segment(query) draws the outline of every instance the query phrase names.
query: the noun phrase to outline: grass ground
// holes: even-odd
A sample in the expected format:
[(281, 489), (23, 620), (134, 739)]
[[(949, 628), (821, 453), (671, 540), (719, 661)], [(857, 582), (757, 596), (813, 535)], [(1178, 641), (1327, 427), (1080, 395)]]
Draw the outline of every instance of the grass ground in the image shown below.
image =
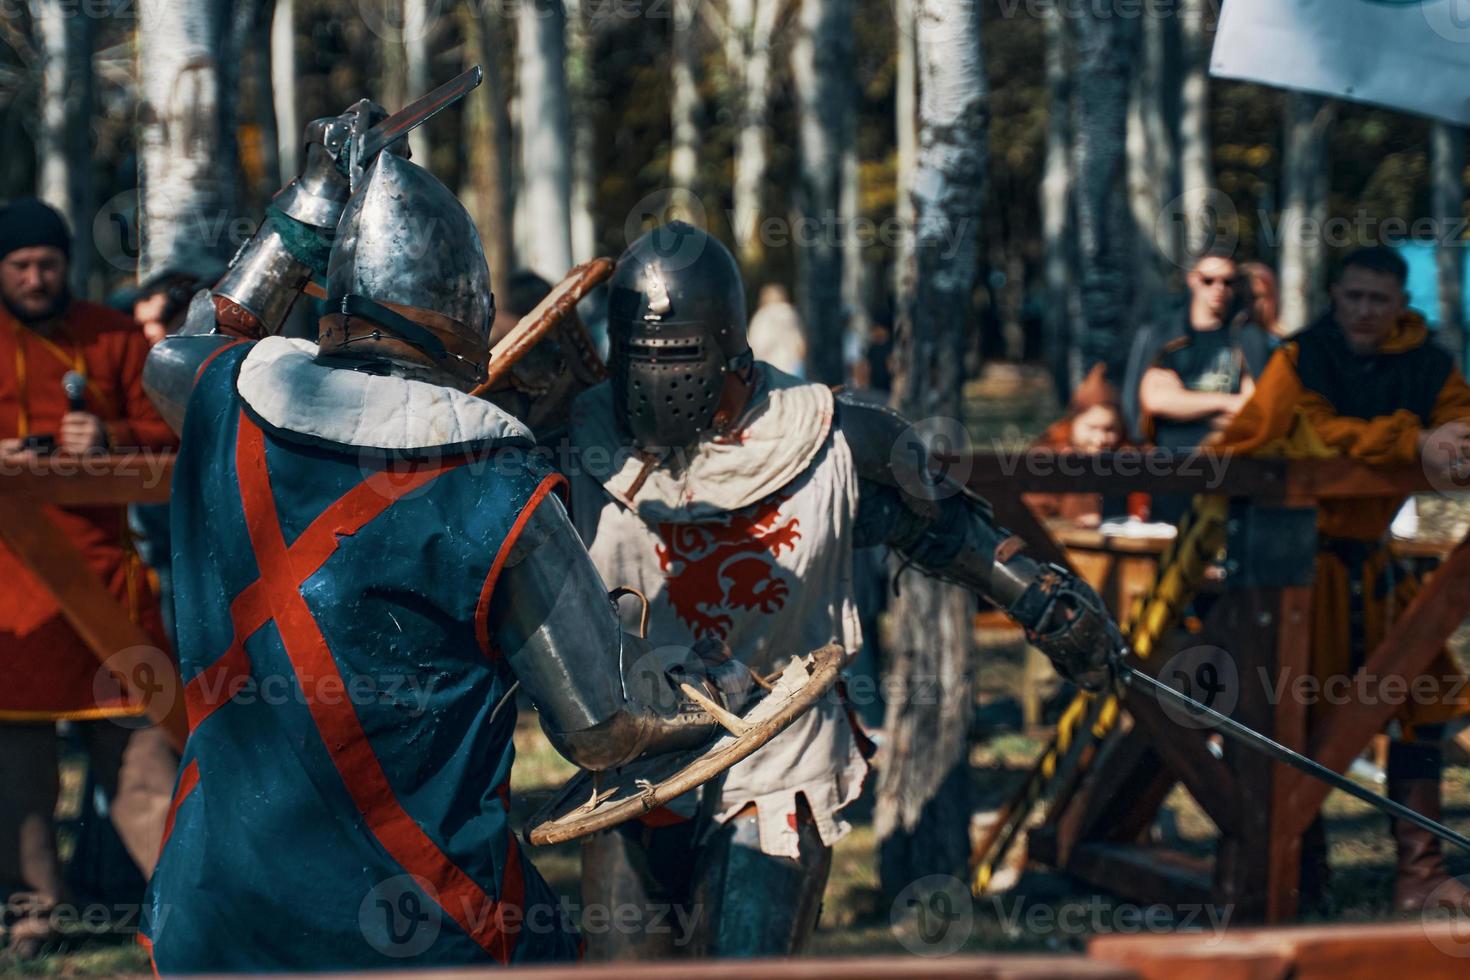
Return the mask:
[[(1082, 949), (1090, 934), (1135, 928), (1133, 906), (1080, 887), (1069, 878), (1030, 868), (1010, 892), (975, 900), (965, 912), (971, 925), (964, 952), (1062, 952)], [(893, 924), (892, 910), (880, 897), (870, 798), (866, 795), (848, 811), (854, 831), (837, 845), (820, 925), (811, 947), (813, 954), (848, 955), (902, 954), (913, 948), (904, 944), (912, 923)], [(1326, 803), (1333, 873), (1330, 914), (1310, 919), (1356, 922), (1388, 919), (1394, 854), (1384, 818), (1354, 799), (1334, 792)], [(33, 962), (10, 966), (10, 973), (34, 976), (147, 976), (146, 956), (126, 937), (77, 937)], [(520, 828), (572, 771), (543, 738), (531, 712), (521, 716), (516, 738), (518, 756), (513, 779), (513, 822)], [(976, 744), (971, 755), (977, 800), (997, 802), (1020, 781), (1042, 741), (1010, 733)], [(1168, 800), (1160, 828), (1188, 850), (1208, 853), (1214, 828), (1186, 792), (1177, 788)], [(576, 843), (528, 849), (526, 854), (559, 893), (576, 902), (579, 859)], [(1450, 766), (1445, 774), (1446, 819), (1456, 830), (1470, 834), (1470, 766)], [(999, 646), (981, 667), (984, 689), (1002, 691), (1019, 671), (1019, 657)], [(1176, 925), (1208, 930), (1213, 926), (1203, 911), (1179, 910), (1174, 913)], [(1454, 856), (1450, 870), (1470, 874), (1470, 857)]]
[[(1137, 928), (1134, 908), (1086, 890), (1064, 877), (1030, 868), (1009, 892), (968, 903), (958, 911), (971, 923), (962, 951), (1054, 952), (1080, 949), (1090, 934)], [(894, 927), (890, 909), (880, 896), (870, 799), (865, 795), (847, 814), (855, 829), (836, 848), (820, 925), (810, 952), (834, 955), (902, 953), (912, 948), (912, 922)], [(1347, 923), (1388, 919), (1394, 857), (1384, 818), (1349, 796), (1333, 792), (1325, 804), (1334, 873), (1327, 915), (1312, 917)], [(1001, 366), (970, 386), (970, 423), (981, 449), (1025, 444), (1057, 410), (1044, 377)], [(127, 936), (75, 938), (34, 961), (9, 968), (12, 973), (40, 976), (147, 976), (147, 960)], [(514, 822), (519, 829), (572, 770), (543, 739), (530, 713), (524, 713), (517, 732), (518, 759), (513, 776)], [(971, 761), (976, 800), (996, 806), (1023, 777), (1042, 742), (1015, 732), (1000, 732), (974, 745)], [(1021, 646), (1003, 641), (987, 643), (977, 663), (980, 707), (1007, 718), (1015, 712), (1003, 711), (1020, 687)], [(1215, 829), (1184, 790), (1174, 790), (1157, 830), (1186, 848), (1208, 854)], [(576, 844), (527, 849), (528, 856), (557, 891), (575, 901), (579, 864)], [(1449, 766), (1445, 779), (1446, 820), (1457, 830), (1470, 834), (1470, 766)], [(1421, 506), (1421, 515), (1429, 527), (1462, 534), (1470, 510), (1465, 501), (1434, 497)], [(1176, 912), (1176, 926), (1210, 929), (1212, 923), (1201, 915), (1188, 923)], [(1470, 857), (1453, 856), (1450, 866), (1453, 873), (1470, 874)], [(71, 769), (66, 780), (73, 789), (63, 806), (75, 806), (77, 772)]]

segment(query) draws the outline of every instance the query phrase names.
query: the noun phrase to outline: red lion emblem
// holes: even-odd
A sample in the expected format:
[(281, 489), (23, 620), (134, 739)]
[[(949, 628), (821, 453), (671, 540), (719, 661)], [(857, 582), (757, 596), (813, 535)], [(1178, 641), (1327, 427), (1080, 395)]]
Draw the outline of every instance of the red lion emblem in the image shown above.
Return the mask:
[(800, 540), (799, 521), (795, 517), (782, 522), (779, 510), (789, 497), (777, 496), (730, 514), (725, 519), (687, 523), (658, 523), (657, 531), (664, 544), (655, 548), (660, 566), (666, 576), (669, 599), (677, 615), (699, 638), (712, 637), (725, 640), (733, 624), (732, 612), (740, 610), (777, 611), (783, 607), (791, 587), (773, 560)]

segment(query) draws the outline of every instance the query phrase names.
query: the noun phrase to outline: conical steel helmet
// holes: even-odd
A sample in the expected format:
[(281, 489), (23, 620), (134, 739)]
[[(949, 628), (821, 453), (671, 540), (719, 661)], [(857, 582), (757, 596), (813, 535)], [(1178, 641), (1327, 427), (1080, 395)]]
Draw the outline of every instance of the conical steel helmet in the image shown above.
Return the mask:
[(318, 329), (321, 354), (384, 360), (432, 370), (466, 390), (484, 378), (488, 359), (488, 338), (494, 310), (487, 263), (475, 224), (456, 197), (430, 173), (399, 156), (384, 154), (378, 157), (349, 201), (338, 226), (327, 272), (327, 312)]

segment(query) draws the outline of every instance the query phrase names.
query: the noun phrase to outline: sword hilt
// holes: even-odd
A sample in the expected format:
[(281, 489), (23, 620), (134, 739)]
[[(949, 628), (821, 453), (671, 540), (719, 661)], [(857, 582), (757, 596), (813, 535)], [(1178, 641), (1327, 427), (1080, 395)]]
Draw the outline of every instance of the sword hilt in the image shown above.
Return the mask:
[(348, 166), (349, 186), (355, 191), (363, 175), (379, 153), (448, 106), (458, 101), (480, 84), (483, 77), (482, 67), (476, 64), (363, 132), (354, 132), (351, 142)]

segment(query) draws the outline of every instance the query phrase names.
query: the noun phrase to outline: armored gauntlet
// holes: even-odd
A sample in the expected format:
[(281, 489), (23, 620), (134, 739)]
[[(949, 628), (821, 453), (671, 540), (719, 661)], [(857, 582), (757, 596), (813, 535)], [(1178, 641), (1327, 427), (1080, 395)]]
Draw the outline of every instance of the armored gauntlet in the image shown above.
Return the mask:
[[(364, 98), (339, 116), (318, 118), (307, 124), (303, 139), (304, 164), (301, 173), (275, 196), (260, 227), (232, 258), (229, 271), (210, 292), (217, 320), (225, 332), (252, 339), (277, 334), (295, 301), (313, 277), (325, 276), (333, 235), (351, 191), (347, 172), (351, 142), (387, 115), (382, 107)], [(404, 152), (402, 143), (386, 152)]]
[(1027, 631), (1028, 639), (1049, 657), (1060, 673), (1089, 690), (1099, 690), (1107, 684), (1111, 660), (1123, 650), (1124, 640), (1099, 597), (1087, 584), (1058, 565), (1032, 565), (1037, 569), (1027, 588), (1006, 611)]
[(1003, 609), (1025, 629), (1032, 642), (1050, 657), (1059, 671), (1085, 688), (1098, 689), (1108, 680), (1108, 665), (1123, 647), (1123, 639), (1094, 590), (1061, 567), (1038, 562), (1020, 553), (1022, 542), (996, 523), (989, 504), (963, 487), (930, 473), (921, 453), (913, 451), (917, 438), (907, 419), (885, 407), (839, 398), (840, 420), (859, 475), (860, 496), (856, 527), (858, 545), (886, 544), (928, 575), (965, 587)]

